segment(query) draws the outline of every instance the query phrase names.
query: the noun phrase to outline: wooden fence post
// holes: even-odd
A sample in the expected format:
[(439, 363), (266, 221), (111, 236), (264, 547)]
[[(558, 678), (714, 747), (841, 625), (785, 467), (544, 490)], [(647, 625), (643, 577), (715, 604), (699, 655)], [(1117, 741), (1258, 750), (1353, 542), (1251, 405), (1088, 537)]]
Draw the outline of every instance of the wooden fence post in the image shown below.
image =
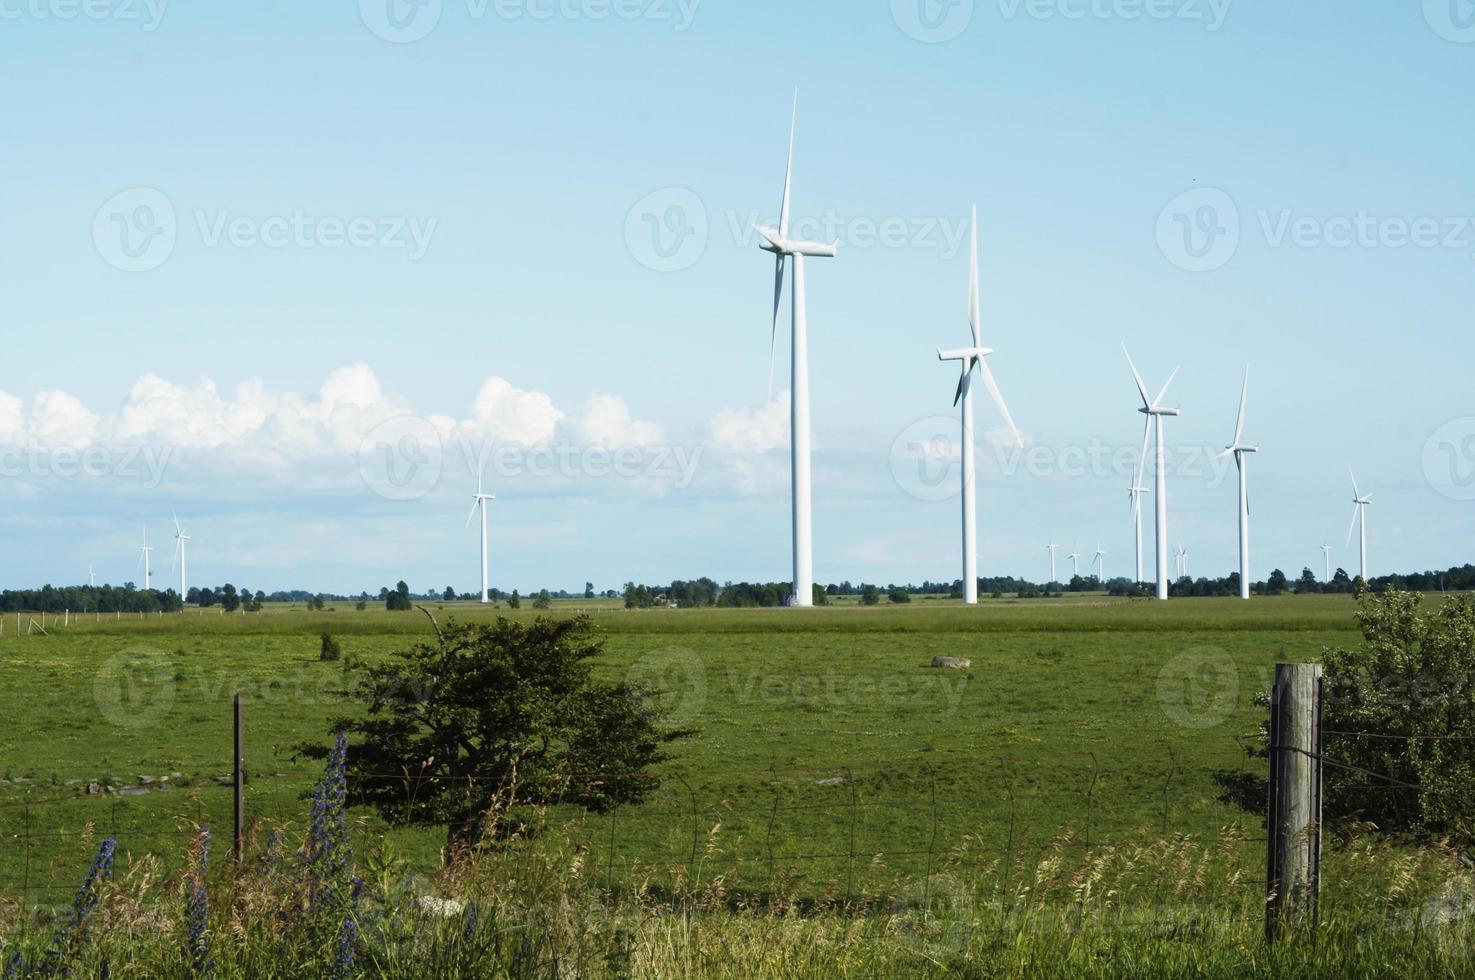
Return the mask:
[(244, 851), (243, 828), (243, 791), (244, 785), (242, 698), (237, 692), (234, 697), (233, 744), (233, 850), (236, 860), (242, 860)]
[(1269, 778), (1267, 808), (1267, 897), (1266, 930), (1268, 940), (1300, 923), (1315, 923), (1321, 846), (1321, 793), (1322, 777), (1320, 720), (1322, 667), (1314, 664), (1278, 664), (1271, 694), (1269, 725)]

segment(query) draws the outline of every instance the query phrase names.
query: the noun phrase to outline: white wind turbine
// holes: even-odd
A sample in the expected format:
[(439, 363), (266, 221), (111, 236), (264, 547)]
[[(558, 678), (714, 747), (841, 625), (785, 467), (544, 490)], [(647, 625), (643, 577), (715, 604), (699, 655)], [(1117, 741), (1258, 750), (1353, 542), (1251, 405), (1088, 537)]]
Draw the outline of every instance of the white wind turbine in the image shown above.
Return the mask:
[(1177, 579), (1187, 578), (1188, 573), (1188, 552), (1180, 545), (1175, 555), (1177, 566)]
[(1330, 558), (1330, 554), (1333, 548), (1328, 544), (1326, 544), (1324, 538), (1324, 544), (1320, 547), (1324, 554), (1325, 572), (1325, 576), (1323, 581), (1329, 583), (1331, 579)]
[(494, 495), (484, 494), (482, 482), (483, 476), (481, 467), (479, 465), (477, 488), (473, 498), (473, 504), (465, 523), (468, 528), (479, 507), (481, 514), (480, 554), (481, 558), (481, 584), (480, 601), (483, 605), (489, 603), (488, 531), (487, 502), (496, 499)]
[(180, 576), (180, 597), (182, 603), (187, 595), (187, 569), (186, 542), (191, 539), (186, 530), (182, 528), (176, 514), (172, 515), (176, 529), (176, 543), (173, 561), (177, 562)]
[(973, 207), (967, 317), (973, 342), (973, 347), (954, 350), (937, 349), (939, 361), (960, 361), (960, 376), (953, 405), (961, 404), (963, 596), (965, 604), (977, 604), (977, 565), (975, 471), (972, 392), (975, 369), (979, 375), (1018, 445), (1023, 443), (986, 361), (992, 350), (982, 346), (978, 267), (977, 208)]
[(89, 564), (89, 585), (95, 588), (95, 573), (93, 567)]
[(1233, 440), (1217, 458), (1233, 454), (1238, 473), (1239, 483), (1240, 591), (1240, 599), (1250, 598), (1249, 563), (1249, 506), (1247, 492), (1246, 455), (1258, 451), (1259, 446), (1243, 443), (1243, 435), (1248, 379), (1248, 368), (1246, 368)]
[(1360, 535), (1360, 574), (1364, 582), (1368, 582), (1367, 573), (1367, 540), (1366, 531), (1365, 508), (1372, 503), (1371, 497), (1362, 495), (1358, 488), (1354, 473), (1349, 465), (1349, 470), (1354, 490), (1354, 511), (1347, 535), (1347, 544), (1350, 544), (1354, 528), (1358, 528)]
[(1101, 547), (1098, 541), (1098, 547), (1093, 558), (1093, 562), (1097, 565), (1097, 577), (1099, 582), (1105, 583), (1104, 572), (1104, 560), (1106, 553)]
[(151, 589), (150, 555), (153, 549), (147, 545), (147, 533), (145, 524), (143, 530), (143, 544), (140, 551), (140, 560), (144, 573), (144, 590)]
[(811, 607), (813, 586), (811, 504), (810, 417), (808, 378), (808, 357), (804, 258), (809, 257), (835, 257), (839, 243), (825, 244), (789, 239), (790, 196), (795, 125), (797, 114), (797, 91), (792, 118), (788, 160), (778, 230), (759, 226), (755, 229), (764, 240), (760, 247), (776, 255), (770, 362), (770, 390), (771, 394), (773, 356), (776, 349), (777, 326), (787, 260), (792, 256), (791, 439), (793, 557), (793, 605)]
[(1164, 442), (1163, 419), (1169, 416), (1178, 416), (1181, 410), (1163, 406), (1162, 401), (1177, 372), (1176, 367), (1156, 398), (1151, 398), (1124, 345), (1122, 345), (1144, 406), (1138, 410), (1147, 416), (1155, 431), (1155, 518), (1157, 585), (1156, 593), (1159, 600), (1168, 599), (1167, 560), (1167, 500), (1165, 474), (1166, 451)]
[(1141, 484), (1145, 469), (1147, 448), (1151, 429), (1151, 417), (1145, 417), (1143, 444), (1139, 457), (1139, 465), (1135, 478), (1128, 489), (1130, 506), (1133, 518), (1135, 543), (1135, 563), (1136, 583), (1140, 586), (1144, 579), (1143, 572), (1143, 549), (1141, 495), (1151, 491)]
[(1056, 564), (1056, 553), (1060, 547), (1052, 541), (1046, 547), (1050, 557), (1050, 577), (1049, 581), (1053, 583), (1057, 581)]
[(1072, 562), (1073, 578), (1079, 577), (1078, 561), (1081, 556), (1078, 552), (1073, 552), (1066, 557)]

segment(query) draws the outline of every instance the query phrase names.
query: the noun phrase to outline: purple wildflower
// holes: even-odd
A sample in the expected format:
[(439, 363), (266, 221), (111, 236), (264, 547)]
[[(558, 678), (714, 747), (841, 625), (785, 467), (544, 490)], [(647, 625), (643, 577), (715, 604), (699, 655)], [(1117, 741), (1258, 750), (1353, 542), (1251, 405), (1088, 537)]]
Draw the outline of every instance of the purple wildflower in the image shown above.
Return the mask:
[(342, 922), (330, 975), (335, 980), (342, 980), (353, 975), (358, 939), (358, 927), (353, 917), (345, 917)]
[(210, 939), (208, 931), (208, 894), (206, 888), (211, 833), (209, 827), (203, 827), (200, 832), (198, 852), (193, 873), (186, 885), (186, 914), (188, 933), (188, 952), (194, 972), (198, 975), (208, 973), (214, 965), (210, 953)]

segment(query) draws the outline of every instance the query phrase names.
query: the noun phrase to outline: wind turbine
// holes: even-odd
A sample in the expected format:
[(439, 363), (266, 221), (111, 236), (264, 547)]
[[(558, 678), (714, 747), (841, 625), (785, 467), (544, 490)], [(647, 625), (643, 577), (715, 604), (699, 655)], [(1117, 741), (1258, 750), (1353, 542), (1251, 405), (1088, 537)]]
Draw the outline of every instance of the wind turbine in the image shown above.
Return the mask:
[(1187, 577), (1187, 564), (1188, 552), (1180, 545), (1175, 554), (1177, 569), (1177, 578), (1180, 579)]
[(1167, 560), (1167, 501), (1165, 471), (1166, 450), (1164, 442), (1163, 421), (1164, 417), (1180, 415), (1180, 409), (1163, 407), (1162, 401), (1177, 372), (1176, 367), (1156, 398), (1151, 398), (1124, 345), (1123, 350), (1127, 359), (1144, 406), (1138, 410), (1147, 416), (1155, 431), (1155, 518), (1157, 585), (1156, 593), (1159, 600), (1168, 599)]
[(1143, 557), (1141, 495), (1151, 491), (1141, 483), (1145, 468), (1147, 448), (1151, 429), (1151, 417), (1145, 417), (1143, 444), (1139, 457), (1139, 466), (1133, 482), (1128, 489), (1130, 505), (1133, 517), (1135, 541), (1135, 561), (1136, 581), (1139, 586), (1143, 581)]
[(1081, 555), (1077, 552), (1073, 552), (1066, 557), (1072, 562), (1073, 572), (1073, 578), (1078, 577), (1078, 560)]
[(95, 573), (93, 567), (89, 564), (89, 586), (95, 587)]
[(186, 531), (182, 527), (176, 515), (172, 515), (176, 529), (176, 543), (173, 561), (177, 561), (180, 575), (180, 596), (182, 604), (187, 595), (186, 552), (186, 543), (190, 538)]
[(1324, 538), (1324, 544), (1320, 547), (1324, 554), (1325, 570), (1325, 577), (1323, 581), (1329, 583), (1331, 579), (1330, 560), (1330, 555), (1332, 548), (1329, 544), (1326, 544)]
[(827, 244), (789, 239), (790, 197), (795, 125), (797, 116), (797, 90), (792, 117), (788, 160), (778, 230), (759, 226), (755, 229), (764, 240), (759, 247), (776, 255), (770, 362), (770, 395), (772, 384), (772, 369), (786, 262), (792, 256), (791, 412), (792, 521), (793, 535), (793, 605), (807, 607), (813, 605), (810, 442), (810, 411), (808, 381), (808, 355), (804, 263), (805, 257), (835, 257), (839, 242)]
[(1098, 541), (1098, 547), (1093, 558), (1093, 562), (1097, 564), (1097, 575), (1098, 581), (1104, 583), (1104, 559), (1106, 554)]
[(479, 507), (481, 512), (481, 595), (480, 600), (483, 605), (489, 603), (488, 574), (488, 547), (487, 502), (495, 499), (495, 495), (484, 494), (482, 484), (483, 474), (479, 465), (477, 489), (473, 497), (473, 503), (466, 522), (468, 528)]
[(977, 604), (977, 563), (975, 477), (972, 389), (975, 368), (1018, 444), (1023, 443), (985, 359), (993, 350), (982, 346), (978, 271), (977, 210), (975, 205), (972, 212), (972, 229), (967, 316), (973, 343), (973, 347), (955, 350), (936, 350), (940, 361), (960, 361), (960, 376), (954, 402), (955, 407), (961, 402), (962, 476), (963, 598), (965, 604)]
[(145, 591), (151, 588), (150, 555), (153, 549), (147, 545), (147, 540), (146, 523), (143, 529), (143, 544), (140, 551), (140, 559), (144, 572), (144, 587)]
[(1216, 459), (1233, 454), (1238, 471), (1239, 487), (1240, 583), (1240, 599), (1248, 599), (1250, 595), (1249, 568), (1249, 506), (1247, 492), (1246, 455), (1258, 451), (1258, 445), (1250, 445), (1243, 442), (1243, 435), (1248, 379), (1248, 368), (1246, 368), (1234, 435), (1231, 443)]
[(1360, 574), (1365, 584), (1367, 580), (1367, 546), (1365, 508), (1371, 504), (1371, 497), (1362, 495), (1358, 488), (1354, 473), (1349, 465), (1349, 470), (1354, 490), (1354, 511), (1347, 535), (1347, 544), (1350, 544), (1354, 527), (1360, 528)]
[(1046, 549), (1049, 553), (1050, 557), (1050, 582), (1053, 583), (1057, 581), (1056, 568), (1056, 553), (1059, 546), (1052, 541), (1051, 543), (1047, 544)]

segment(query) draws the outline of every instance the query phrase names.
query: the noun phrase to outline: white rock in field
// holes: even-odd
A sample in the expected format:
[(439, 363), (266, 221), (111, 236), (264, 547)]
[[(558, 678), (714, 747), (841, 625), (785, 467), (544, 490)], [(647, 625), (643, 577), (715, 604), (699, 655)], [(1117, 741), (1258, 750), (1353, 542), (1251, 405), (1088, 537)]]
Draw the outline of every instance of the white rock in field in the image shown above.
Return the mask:
[(934, 668), (959, 669), (967, 669), (971, 668), (971, 659), (954, 657), (936, 656), (930, 665)]
[(430, 895), (418, 897), (417, 904), (418, 908), (423, 914), (434, 917), (449, 918), (462, 915), (464, 911), (464, 904), (454, 899), (445, 899)]

